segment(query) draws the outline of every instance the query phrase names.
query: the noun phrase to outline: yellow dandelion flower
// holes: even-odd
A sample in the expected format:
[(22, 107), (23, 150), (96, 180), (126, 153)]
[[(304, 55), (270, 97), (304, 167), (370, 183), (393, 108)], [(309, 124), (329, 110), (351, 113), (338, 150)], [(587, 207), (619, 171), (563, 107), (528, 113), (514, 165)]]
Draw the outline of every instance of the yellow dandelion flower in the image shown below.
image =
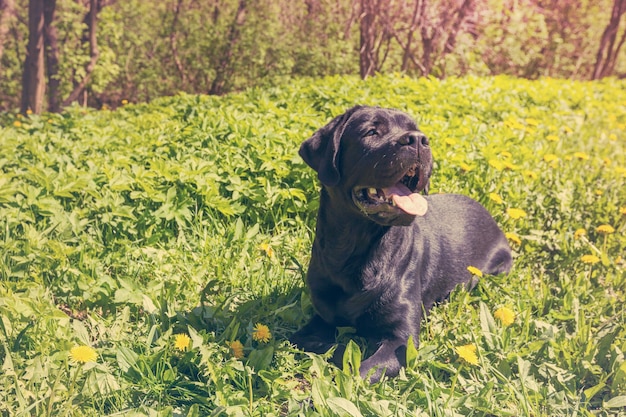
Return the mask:
[(621, 215), (626, 216), (626, 206), (624, 206), (620, 208), (620, 211)]
[(590, 158), (591, 157), (587, 154), (583, 152), (576, 152), (572, 155), (577, 159), (580, 160), (589, 160)]
[(516, 208), (508, 208), (506, 211), (509, 216), (513, 219), (518, 219), (523, 218), (527, 216), (527, 214), (524, 210)]
[(502, 151), (500, 154), (500, 156), (506, 159), (508, 159), (512, 157), (512, 154), (510, 152), (506, 151)]
[(546, 136), (546, 140), (550, 142), (557, 142), (559, 139), (560, 138), (556, 135), (551, 134), (551, 135)]
[(261, 243), (259, 246), (259, 250), (265, 253), (269, 258), (273, 258), (274, 256), (274, 251), (270, 245), (269, 243)]
[(22, 125), (22, 124), (19, 120), (15, 120), (17, 121), (14, 121), (13, 126), (16, 127), (21, 127)]
[(612, 164), (612, 160), (606, 157), (604, 159), (603, 157), (603, 162), (605, 166), (610, 166)]
[(271, 333), (269, 329), (266, 325), (259, 323), (257, 323), (254, 327), (252, 337), (254, 340), (262, 342), (267, 343), (272, 337)]
[(466, 344), (468, 345), (459, 346), (454, 349), (459, 356), (459, 357), (469, 364), (474, 365), (478, 365), (479, 362), (476, 353), (477, 349), (476, 345), (472, 344)]
[(518, 166), (508, 161), (505, 161), (503, 164), (504, 168), (508, 170), (512, 170), (513, 171), (518, 169)]
[(175, 337), (175, 347), (179, 350), (183, 351), (187, 349), (190, 345), (191, 341), (190, 337), (186, 334), (177, 334)]
[(244, 350), (243, 352), (244, 347), (242, 343), (238, 340), (236, 340), (229, 343), (229, 347), (231, 351), (231, 353), (236, 359), (240, 359), (244, 357)]
[(465, 172), (469, 172), (473, 170), (474, 168), (466, 163), (461, 163), (460, 166), (461, 170)]
[(613, 141), (617, 141), (617, 135), (613, 133), (609, 135), (609, 140), (615, 142)]
[(581, 238), (581, 237), (586, 235), (586, 230), (581, 228), (580, 228), (576, 230), (574, 234), (574, 238), (577, 239)]
[(448, 137), (444, 139), (444, 141), (447, 145), (452, 146), (457, 144), (457, 140), (453, 138), (449, 137)]
[(128, 100), (124, 99), (122, 101), (121, 99), (121, 104), (124, 105), (125, 105), (129, 103)]
[(502, 198), (496, 193), (493, 193), (493, 192), (489, 194), (489, 199), (493, 201), (498, 204), (503, 204), (504, 202)]
[(505, 235), (506, 238), (517, 245), (521, 245), (522, 242), (520, 237), (516, 234), (511, 232), (506, 232)]
[(482, 278), (483, 277), (483, 273), (480, 269), (473, 266), (468, 266), (467, 269), (471, 274), (480, 277), (478, 278)]
[(603, 190), (597, 189), (594, 191), (594, 194), (597, 196), (602, 196), (604, 192)]
[(543, 158), (544, 162), (548, 163), (552, 163), (559, 160), (557, 159), (559, 159), (557, 155), (553, 154), (545, 154)]
[(499, 307), (494, 313), (494, 318), (495, 318), (501, 322), (504, 326), (507, 326), (512, 325), (515, 319), (515, 313), (510, 309), (506, 307)]
[(535, 126), (535, 127), (539, 125), (539, 121), (533, 118), (528, 118), (525, 120), (528, 125)]
[(600, 233), (601, 234), (611, 234), (615, 232), (615, 229), (611, 226), (607, 224), (602, 224), (604, 225), (601, 225), (596, 228), (596, 232)]
[(596, 256), (591, 254), (586, 254), (588, 255), (583, 255), (580, 259), (583, 263), (590, 264), (592, 265), (597, 263), (600, 262), (600, 258)]
[(75, 361), (80, 363), (95, 362), (97, 358), (97, 354), (96, 350), (89, 346), (82, 345), (80, 346), (76, 346), (71, 349), (69, 354), (71, 359)]
[(563, 126), (563, 130), (566, 134), (570, 134), (573, 133), (573, 129), (568, 126)]
[(524, 170), (524, 175), (529, 178), (532, 179), (536, 179), (538, 178), (538, 174), (536, 172), (528, 170), (526, 170), (525, 172)]
[(503, 170), (505, 168), (505, 164), (502, 162), (498, 160), (494, 159), (490, 159), (488, 162), (489, 165), (493, 168), (499, 171)]
[(30, 108), (26, 110), (26, 114), (29, 115), (31, 115), (33, 112)]

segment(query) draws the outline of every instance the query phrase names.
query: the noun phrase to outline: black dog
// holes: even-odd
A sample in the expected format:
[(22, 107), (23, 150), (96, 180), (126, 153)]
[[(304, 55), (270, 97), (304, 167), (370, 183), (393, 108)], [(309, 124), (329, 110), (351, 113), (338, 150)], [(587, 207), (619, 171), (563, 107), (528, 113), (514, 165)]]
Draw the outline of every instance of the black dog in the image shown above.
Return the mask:
[(406, 362), (406, 344), (410, 335), (417, 344), (422, 316), (438, 301), (445, 299), (457, 284), (472, 285), (472, 276), (466, 267), (473, 266), (488, 274), (508, 273), (512, 262), (510, 248), (504, 235), (488, 212), (476, 201), (462, 195), (438, 195), (423, 197), (420, 192), (427, 194), (432, 165), (432, 157), (428, 140), (408, 115), (396, 110), (358, 106), (337, 117), (301, 145), (300, 154), (304, 161), (317, 172), (322, 185), (316, 232), (307, 278), (313, 304), (317, 313), (307, 325), (292, 336), (291, 341), (299, 347), (317, 353), (324, 353), (335, 344), (336, 326), (352, 326), (376, 348), (375, 353), (361, 363), (360, 373), (365, 378), (373, 368), (372, 381), (378, 381), (384, 372), (389, 376), (395, 376)]

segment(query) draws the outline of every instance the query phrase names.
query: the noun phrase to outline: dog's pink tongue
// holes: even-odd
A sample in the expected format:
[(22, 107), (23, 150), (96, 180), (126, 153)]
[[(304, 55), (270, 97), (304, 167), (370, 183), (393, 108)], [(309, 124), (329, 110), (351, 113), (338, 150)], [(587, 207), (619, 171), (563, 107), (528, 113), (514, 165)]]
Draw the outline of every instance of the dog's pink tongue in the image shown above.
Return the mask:
[(427, 200), (421, 195), (417, 193), (412, 193), (410, 189), (401, 183), (399, 183), (392, 187), (383, 189), (386, 196), (391, 196), (396, 206), (403, 210), (408, 214), (422, 216), (426, 214), (428, 206)]

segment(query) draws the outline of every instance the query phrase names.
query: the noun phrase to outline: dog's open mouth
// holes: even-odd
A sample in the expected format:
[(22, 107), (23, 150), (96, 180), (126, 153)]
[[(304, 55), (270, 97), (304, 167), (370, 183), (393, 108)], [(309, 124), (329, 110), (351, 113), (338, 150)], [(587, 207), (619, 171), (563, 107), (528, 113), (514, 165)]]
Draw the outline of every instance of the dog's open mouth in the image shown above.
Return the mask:
[(415, 216), (417, 215), (421, 216), (425, 214), (427, 210), (427, 201), (419, 192), (423, 190), (429, 178), (420, 178), (418, 165), (415, 165), (408, 169), (398, 182), (388, 187), (377, 188), (375, 187), (356, 187), (353, 191), (353, 198), (358, 207), (367, 214), (401, 210), (407, 214)]

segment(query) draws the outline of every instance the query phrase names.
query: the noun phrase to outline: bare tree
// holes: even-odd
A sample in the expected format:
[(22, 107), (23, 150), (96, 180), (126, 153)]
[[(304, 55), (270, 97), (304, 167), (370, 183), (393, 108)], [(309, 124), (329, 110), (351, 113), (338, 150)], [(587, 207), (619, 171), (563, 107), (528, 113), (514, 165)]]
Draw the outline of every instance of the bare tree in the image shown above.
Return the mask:
[(11, 21), (14, 17), (15, 13), (15, 5), (14, 0), (0, 0), (0, 62), (3, 56), (4, 46), (8, 32), (10, 27)]
[(611, 75), (614, 71), (618, 55), (621, 48), (626, 40), (626, 29), (620, 38), (619, 42), (616, 43), (622, 15), (626, 12), (626, 0), (614, 0), (611, 16), (609, 22), (602, 35), (599, 48), (597, 54), (592, 79), (599, 79)]
[(53, 23), (55, 18), (56, 0), (46, 0), (44, 7), (44, 40), (46, 47), (46, 68), (48, 83), (48, 110), (52, 112), (59, 112), (61, 109), (59, 93), (60, 79), (58, 76), (59, 62), (59, 52), (58, 37), (56, 27)]
[[(393, 21), (390, 17), (392, 0), (361, 0), (360, 5), (361, 6), (359, 23), (360, 35), (359, 61), (360, 75), (363, 79), (373, 75), (381, 69), (386, 57), (392, 37)], [(383, 56), (380, 55), (383, 50)]]
[(89, 10), (86, 17), (88, 42), (89, 42), (90, 60), (85, 68), (85, 74), (82, 80), (75, 85), (74, 88), (70, 94), (62, 103), (61, 107), (64, 107), (77, 100), (83, 92), (90, 79), (99, 57), (99, 52), (96, 35), (97, 31), (97, 17), (100, 6), (100, 0), (89, 0)]
[(173, 57), (175, 64), (180, 76), (183, 87), (187, 84), (187, 77), (185, 69), (179, 56), (177, 45), (177, 27), (182, 6), (183, 0), (176, 0), (176, 3), (174, 7), (174, 16), (170, 31), (169, 39)]
[(24, 113), (31, 111), (35, 113), (40, 113), (42, 109), (43, 99), (45, 88), (44, 55), (44, 0), (29, 0), (28, 22), (29, 36), (22, 80), (22, 89), (21, 112)]
[(248, 3), (248, 0), (240, 0), (238, 6), (235, 17), (231, 25), (223, 47), (221, 51), (216, 70), (216, 75), (209, 90), (209, 94), (213, 94), (218, 95), (224, 93), (226, 86), (226, 79), (232, 74), (233, 68), (232, 58), (236, 47), (240, 40), (241, 34), (241, 29), (245, 23)]

